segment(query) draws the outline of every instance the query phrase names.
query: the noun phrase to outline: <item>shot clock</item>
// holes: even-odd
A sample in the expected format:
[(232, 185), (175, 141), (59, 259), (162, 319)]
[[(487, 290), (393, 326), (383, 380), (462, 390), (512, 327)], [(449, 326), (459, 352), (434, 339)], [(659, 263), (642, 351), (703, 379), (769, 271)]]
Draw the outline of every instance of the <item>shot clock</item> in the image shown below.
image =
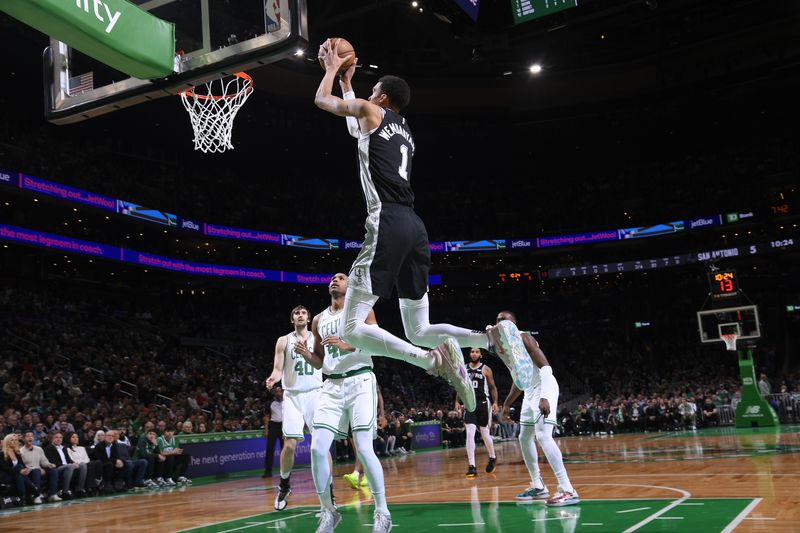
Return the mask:
[(720, 270), (708, 273), (708, 277), (712, 298), (723, 298), (738, 295), (739, 291), (738, 277), (735, 270)]

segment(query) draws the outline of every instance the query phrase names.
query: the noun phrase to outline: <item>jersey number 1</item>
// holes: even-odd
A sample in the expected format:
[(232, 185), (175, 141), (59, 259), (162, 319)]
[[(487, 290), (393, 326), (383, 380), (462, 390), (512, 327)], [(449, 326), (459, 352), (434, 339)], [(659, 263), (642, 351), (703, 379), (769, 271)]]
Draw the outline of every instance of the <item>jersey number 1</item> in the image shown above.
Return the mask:
[(404, 144), (400, 144), (400, 149), (402, 160), (398, 170), (399, 175), (405, 180), (408, 181), (407, 164), (408, 166), (408, 146)]

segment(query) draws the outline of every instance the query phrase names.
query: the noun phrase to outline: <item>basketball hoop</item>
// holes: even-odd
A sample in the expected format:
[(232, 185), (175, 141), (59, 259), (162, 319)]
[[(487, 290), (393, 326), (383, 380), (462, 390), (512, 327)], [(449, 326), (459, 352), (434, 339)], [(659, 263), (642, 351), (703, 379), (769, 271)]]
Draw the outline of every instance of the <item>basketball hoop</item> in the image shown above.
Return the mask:
[(205, 84), (205, 94), (197, 94), (196, 87), (181, 92), (180, 95), (184, 106), (189, 113), (194, 134), (195, 150), (200, 150), (205, 153), (221, 153), (228, 149), (234, 149), (231, 140), (232, 129), (234, 120), (238, 111), (253, 91), (253, 79), (244, 72), (238, 72), (230, 76), (211, 81)]
[(731, 333), (727, 334), (723, 334), (719, 336), (725, 343), (728, 351), (736, 351), (736, 343), (738, 336), (736, 333)]

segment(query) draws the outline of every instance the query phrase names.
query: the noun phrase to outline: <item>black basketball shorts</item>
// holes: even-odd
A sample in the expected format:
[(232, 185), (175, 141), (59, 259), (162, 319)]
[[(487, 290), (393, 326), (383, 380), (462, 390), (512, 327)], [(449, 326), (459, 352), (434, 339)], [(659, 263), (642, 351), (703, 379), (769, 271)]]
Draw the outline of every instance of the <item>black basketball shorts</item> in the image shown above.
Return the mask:
[(483, 402), (479, 402), (474, 412), (466, 411), (464, 417), (464, 424), (473, 424), (479, 427), (489, 427), (490, 411), (490, 407), (487, 401)]
[(391, 298), (393, 287), (397, 286), (398, 297), (416, 300), (421, 299), (428, 289), (428, 280), (431, 262), (428, 236), (424, 224), (412, 208), (398, 204), (383, 203), (380, 208), (369, 214), (365, 222), (366, 234), (364, 244), (351, 269), (349, 276), (349, 286), (382, 298)]

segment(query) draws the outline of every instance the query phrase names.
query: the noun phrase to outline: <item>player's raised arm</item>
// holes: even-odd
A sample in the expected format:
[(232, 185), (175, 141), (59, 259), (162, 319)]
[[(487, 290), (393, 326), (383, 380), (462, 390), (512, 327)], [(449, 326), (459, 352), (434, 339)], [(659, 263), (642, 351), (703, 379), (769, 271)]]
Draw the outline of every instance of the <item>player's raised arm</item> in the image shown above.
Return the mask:
[[(345, 100), (352, 100), (356, 98), (355, 94), (352, 87), (351, 81), (355, 71), (358, 59), (356, 58), (352, 65), (343, 73), (340, 76), (339, 80), (342, 93), (342, 98)], [(352, 116), (345, 116), (348, 132), (353, 138), (358, 138), (360, 134), (360, 130), (358, 120)]]
[(275, 384), (281, 380), (283, 372), (284, 362), (284, 354), (287, 342), (286, 336), (281, 336), (276, 343), (274, 358), (273, 371), (266, 381), (266, 385), (267, 389), (271, 389)]
[(332, 94), (333, 83), (337, 73), (344, 61), (338, 54), (338, 41), (332, 48), (327, 40), (319, 49), (319, 58), (323, 60), (326, 71), (315, 96), (315, 103), (319, 108), (339, 116), (350, 116), (359, 119), (369, 118), (371, 122), (375, 122), (374, 128), (380, 123), (382, 113), (380, 108), (366, 100), (358, 98), (346, 100)]

